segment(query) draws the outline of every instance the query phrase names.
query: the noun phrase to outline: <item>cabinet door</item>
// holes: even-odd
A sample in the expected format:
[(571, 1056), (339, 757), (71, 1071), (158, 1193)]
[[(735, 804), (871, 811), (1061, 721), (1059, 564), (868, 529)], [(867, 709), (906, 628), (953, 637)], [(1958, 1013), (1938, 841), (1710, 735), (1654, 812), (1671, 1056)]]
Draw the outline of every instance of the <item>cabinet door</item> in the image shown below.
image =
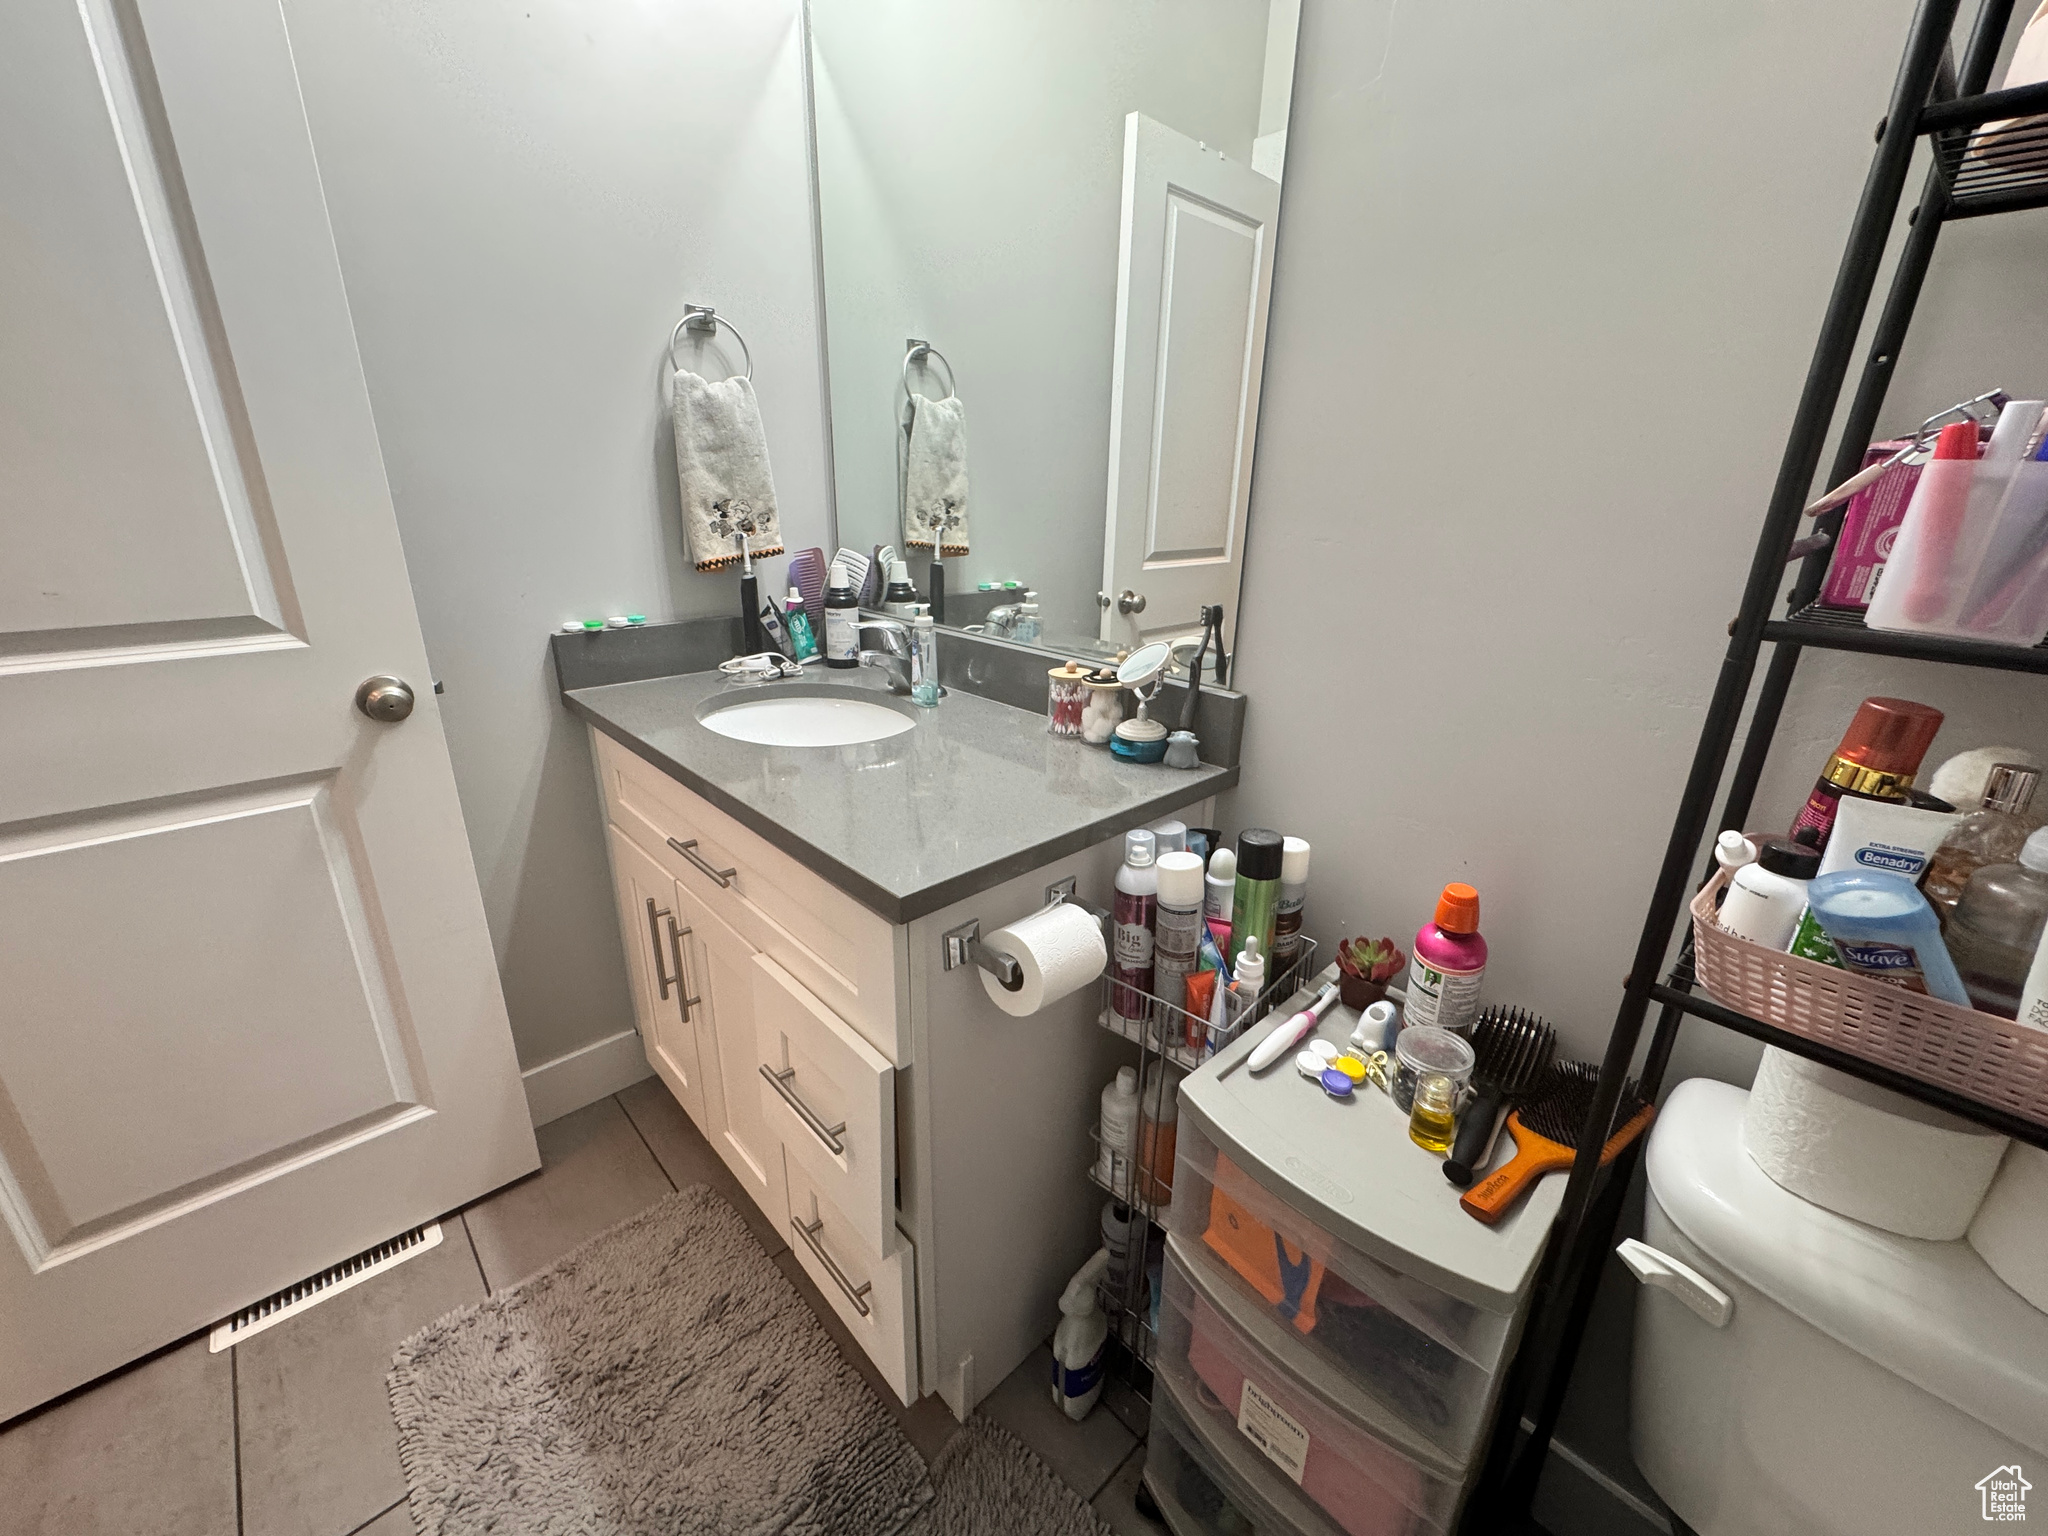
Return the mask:
[(705, 1100), (705, 1133), (733, 1173), (780, 1230), (786, 1225), (788, 1209), (781, 1143), (767, 1125), (759, 1098), (755, 1049), (755, 1005), (752, 988), (754, 948), (716, 917), (694, 893), (674, 885), (678, 915), (689, 932), (682, 938), (683, 984), (698, 1001), (693, 1007)]
[(675, 882), (631, 840), (614, 828), (609, 831), (617, 898), (637, 1023), (648, 1059), (700, 1130), (710, 1137), (694, 1015), (703, 1005), (691, 996), (682, 978), (682, 952), (688, 920), (678, 915)]

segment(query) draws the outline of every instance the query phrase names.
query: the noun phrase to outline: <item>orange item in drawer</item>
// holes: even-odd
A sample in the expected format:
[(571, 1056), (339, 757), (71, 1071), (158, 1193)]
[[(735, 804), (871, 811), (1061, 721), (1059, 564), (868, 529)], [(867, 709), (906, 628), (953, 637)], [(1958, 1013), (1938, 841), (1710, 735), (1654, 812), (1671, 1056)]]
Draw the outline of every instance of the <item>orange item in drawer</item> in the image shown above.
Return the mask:
[(1327, 1273), (1323, 1262), (1292, 1246), (1223, 1191), (1224, 1178), (1237, 1172), (1227, 1159), (1219, 1154), (1211, 1194), (1209, 1221), (1203, 1237), (1209, 1247), (1304, 1335), (1312, 1331), (1316, 1323), (1316, 1300)]

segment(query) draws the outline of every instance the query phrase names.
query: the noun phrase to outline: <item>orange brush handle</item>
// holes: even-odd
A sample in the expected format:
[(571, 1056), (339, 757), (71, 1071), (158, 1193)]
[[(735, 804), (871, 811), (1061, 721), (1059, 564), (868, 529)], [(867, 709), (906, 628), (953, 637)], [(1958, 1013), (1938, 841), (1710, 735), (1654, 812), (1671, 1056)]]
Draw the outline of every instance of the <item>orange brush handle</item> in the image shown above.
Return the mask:
[[(1573, 1149), (1528, 1130), (1518, 1111), (1510, 1117), (1509, 1128), (1516, 1138), (1516, 1156), (1461, 1197), (1460, 1203), (1469, 1215), (1489, 1226), (1500, 1221), (1536, 1180), (1548, 1172), (1569, 1167), (1575, 1159)], [(1610, 1136), (1601, 1153), (1600, 1164), (1605, 1167), (1650, 1124), (1655, 1112), (1653, 1106), (1646, 1106)]]

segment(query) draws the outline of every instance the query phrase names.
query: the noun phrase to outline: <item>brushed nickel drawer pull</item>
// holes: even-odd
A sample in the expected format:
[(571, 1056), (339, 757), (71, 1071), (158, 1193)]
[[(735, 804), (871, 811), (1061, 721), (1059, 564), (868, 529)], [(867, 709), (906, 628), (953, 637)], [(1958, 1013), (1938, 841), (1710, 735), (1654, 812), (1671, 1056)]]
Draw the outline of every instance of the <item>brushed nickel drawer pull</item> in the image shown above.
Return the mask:
[(790, 1081), (796, 1075), (793, 1067), (776, 1072), (763, 1062), (759, 1067), (760, 1075), (771, 1084), (782, 1098), (829, 1150), (836, 1156), (845, 1156), (845, 1147), (841, 1138), (847, 1128), (844, 1121), (829, 1127), (794, 1090)]
[(674, 928), (672, 915), (667, 908), (658, 909), (654, 898), (648, 897), (646, 902), (651, 944), (661, 1000), (668, 1000), (670, 990), (679, 978), (680, 968), (675, 978), (665, 973), (662, 961), (662, 943), (660, 929), (660, 919), (669, 918), (671, 933)]
[(688, 995), (685, 965), (680, 940), (695, 931), (691, 926), (678, 927), (672, 915), (668, 916), (669, 945), (679, 999), (679, 1009), (682, 1021), (686, 1023), (691, 1022), (691, 1009), (701, 1001), (701, 996)]
[(699, 840), (694, 838), (683, 842), (670, 836), (667, 840), (669, 846), (688, 860), (700, 871), (714, 880), (723, 888), (729, 888), (738, 871), (736, 866), (720, 871), (695, 851)]
[(872, 1288), (872, 1282), (863, 1282), (856, 1288), (825, 1249), (817, 1235), (822, 1228), (822, 1218), (814, 1218), (808, 1225), (792, 1215), (791, 1225), (814, 1254), (862, 1317), (871, 1316), (871, 1309), (864, 1298)]

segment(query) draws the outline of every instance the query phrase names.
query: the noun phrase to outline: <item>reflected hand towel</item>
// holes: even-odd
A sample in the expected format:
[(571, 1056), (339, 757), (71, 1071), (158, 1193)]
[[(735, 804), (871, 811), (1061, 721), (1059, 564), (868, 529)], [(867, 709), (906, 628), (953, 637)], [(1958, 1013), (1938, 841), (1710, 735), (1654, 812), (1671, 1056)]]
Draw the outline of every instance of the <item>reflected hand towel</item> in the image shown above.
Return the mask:
[(965, 556), (969, 551), (966, 438), (963, 403), (956, 397), (935, 401), (913, 393), (911, 426), (905, 472), (905, 542), (912, 548), (938, 548), (943, 557)]

